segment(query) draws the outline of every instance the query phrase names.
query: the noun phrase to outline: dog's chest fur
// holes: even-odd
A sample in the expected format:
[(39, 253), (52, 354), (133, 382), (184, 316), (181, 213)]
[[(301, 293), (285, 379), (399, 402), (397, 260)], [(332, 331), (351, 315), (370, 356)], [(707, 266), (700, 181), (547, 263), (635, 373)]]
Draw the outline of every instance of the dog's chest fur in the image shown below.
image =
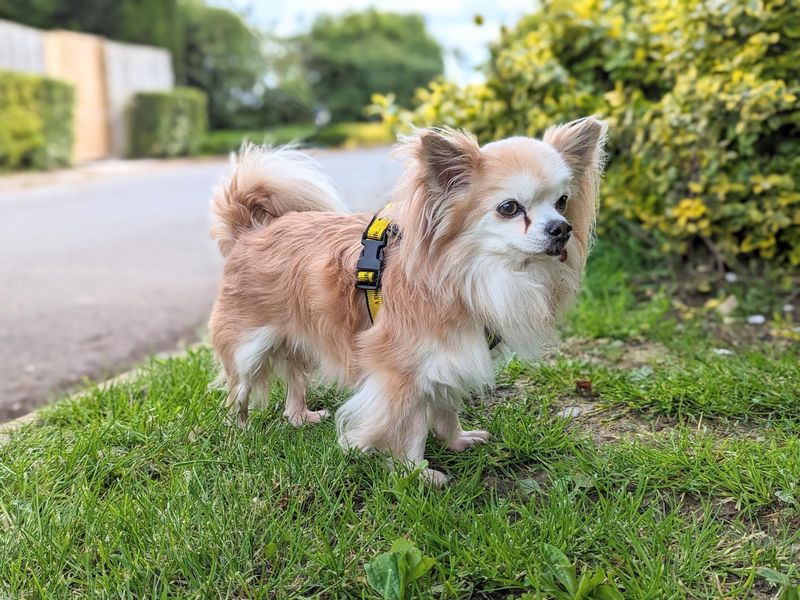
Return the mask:
[(493, 384), (495, 376), (495, 363), (492, 358), (483, 328), (477, 327), (456, 330), (446, 342), (442, 341), (431, 342), (423, 351), (420, 376), (424, 387), (432, 397), (446, 401), (457, 400), (466, 393), (484, 388)]

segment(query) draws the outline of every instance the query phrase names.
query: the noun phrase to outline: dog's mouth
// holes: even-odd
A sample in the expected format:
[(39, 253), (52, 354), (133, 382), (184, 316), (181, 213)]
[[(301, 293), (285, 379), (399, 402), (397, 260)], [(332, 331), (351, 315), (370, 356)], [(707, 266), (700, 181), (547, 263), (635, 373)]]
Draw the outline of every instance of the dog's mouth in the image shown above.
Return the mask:
[(548, 248), (544, 253), (549, 256), (557, 256), (560, 262), (565, 262), (568, 258), (568, 253), (565, 245), (559, 245)]

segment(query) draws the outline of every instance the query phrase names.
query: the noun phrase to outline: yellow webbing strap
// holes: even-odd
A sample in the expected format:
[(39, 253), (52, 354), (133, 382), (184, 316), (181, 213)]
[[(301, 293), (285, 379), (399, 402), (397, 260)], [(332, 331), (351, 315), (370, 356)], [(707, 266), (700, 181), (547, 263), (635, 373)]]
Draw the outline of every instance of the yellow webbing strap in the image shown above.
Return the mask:
[[(357, 274), (357, 282), (363, 284), (373, 284), (377, 282), (376, 289), (365, 289), (365, 294), (367, 307), (371, 322), (374, 322), (382, 305), (382, 296), (380, 286), (380, 277), (383, 266), (382, 261), (382, 252), (381, 250), (379, 271), (358, 269)], [(386, 243), (387, 234), (390, 224), (389, 219), (376, 214), (373, 218), (364, 234), (364, 239), (373, 241)]]
[(365, 290), (368, 311), (370, 316), (370, 319), (373, 324), (382, 305), (382, 295), (381, 290)]

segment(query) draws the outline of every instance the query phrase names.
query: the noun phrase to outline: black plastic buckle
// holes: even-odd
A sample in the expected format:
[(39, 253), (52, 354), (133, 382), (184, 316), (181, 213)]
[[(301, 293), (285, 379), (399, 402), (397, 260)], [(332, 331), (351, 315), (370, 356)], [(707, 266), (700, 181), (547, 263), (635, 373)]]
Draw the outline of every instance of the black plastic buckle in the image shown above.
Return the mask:
[(356, 284), (356, 288), (364, 290), (376, 290), (380, 288), (382, 270), (383, 266), (384, 250), (386, 243), (386, 236), (384, 235), (381, 240), (376, 240), (366, 237), (362, 238), (362, 242), (363, 248), (357, 264), (357, 272), (367, 271), (374, 274), (372, 282), (361, 282), (357, 280)]

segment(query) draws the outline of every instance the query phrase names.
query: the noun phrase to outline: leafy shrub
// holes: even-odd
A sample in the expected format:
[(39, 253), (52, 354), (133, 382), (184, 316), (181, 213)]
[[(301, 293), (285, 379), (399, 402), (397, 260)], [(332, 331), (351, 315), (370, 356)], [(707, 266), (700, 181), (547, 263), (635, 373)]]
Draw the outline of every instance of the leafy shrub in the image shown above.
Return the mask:
[(327, 125), (317, 131), (313, 125), (307, 124), (290, 125), (250, 131), (226, 130), (208, 132), (203, 136), (199, 149), (199, 154), (215, 155), (226, 154), (232, 151), (238, 151), (244, 141), (273, 146), (294, 143), (315, 146), (353, 148), (389, 144), (394, 139), (391, 131), (384, 123), (358, 123), (344, 122)]
[(324, 146), (350, 148), (383, 145), (391, 143), (394, 138), (392, 132), (385, 124), (378, 122), (361, 123), (357, 122), (342, 122), (331, 124), (320, 129), (312, 140), (313, 143)]
[(135, 157), (170, 157), (197, 154), (207, 127), (206, 107), (207, 103), (205, 94), (199, 90), (187, 88), (177, 88), (168, 92), (154, 92), (135, 94), (130, 111), (131, 143), (130, 154)]
[(294, 142), (303, 143), (314, 135), (314, 125), (289, 125), (262, 130), (245, 131), (233, 130), (222, 130), (209, 132), (204, 135), (200, 144), (199, 153), (209, 155), (220, 155), (239, 150), (243, 143), (248, 142), (266, 145), (280, 145)]
[(70, 164), (73, 134), (74, 90), (69, 84), (43, 77), (9, 72), (0, 72), (0, 140), (0, 169), (13, 169), (26, 168), (43, 169), (65, 166)]
[(540, 135), (548, 125), (595, 113), (610, 120), (610, 157), (600, 217), (600, 232), (614, 230), (636, 235), (666, 251), (696, 259), (712, 256), (719, 264), (749, 258), (767, 259), (779, 264), (800, 265), (800, 151), (800, 83), (796, 66), (800, 56), (800, 12), (791, 0), (768, 2), (705, 2), (701, 0), (543, 0), (541, 8), (501, 34), (500, 40), (492, 47), (486, 84), (461, 88), (440, 79), (418, 93), (413, 114), (398, 109), (388, 97), (376, 97), (377, 109), (395, 126), (404, 121), (469, 128), (484, 141), (514, 134)]

